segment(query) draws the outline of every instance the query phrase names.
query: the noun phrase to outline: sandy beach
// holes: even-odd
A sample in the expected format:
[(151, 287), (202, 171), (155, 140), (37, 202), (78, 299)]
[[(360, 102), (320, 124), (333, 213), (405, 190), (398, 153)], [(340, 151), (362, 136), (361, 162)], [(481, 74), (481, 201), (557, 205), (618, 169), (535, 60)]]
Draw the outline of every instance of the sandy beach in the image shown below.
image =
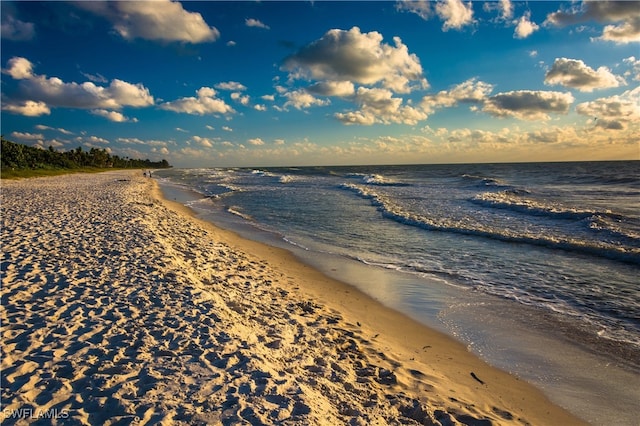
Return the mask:
[(2, 182), (2, 280), (0, 318), (2, 325), (2, 424), (185, 424), (383, 425), (387, 424), (466, 425), (563, 425), (584, 424), (579, 418), (554, 405), (536, 388), (481, 361), (458, 342), (376, 302), (354, 288), (327, 277), (300, 262), (284, 250), (249, 241), (197, 219), (182, 205), (163, 199), (156, 182), (137, 172), (118, 171)]

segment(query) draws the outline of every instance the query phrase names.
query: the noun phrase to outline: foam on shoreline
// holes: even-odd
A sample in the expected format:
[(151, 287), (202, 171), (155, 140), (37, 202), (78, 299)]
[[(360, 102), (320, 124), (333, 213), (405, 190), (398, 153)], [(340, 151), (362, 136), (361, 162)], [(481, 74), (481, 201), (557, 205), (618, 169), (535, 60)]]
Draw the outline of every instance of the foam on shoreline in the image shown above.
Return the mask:
[[(2, 183), (2, 390), (3, 416), (27, 408), (65, 413), (79, 424), (111, 424), (127, 420), (140, 424), (229, 424), (233, 423), (270, 424), (581, 424), (580, 420), (553, 404), (536, 388), (481, 361), (458, 342), (376, 302), (354, 288), (326, 276), (300, 262), (284, 250), (249, 241), (195, 218), (185, 206), (163, 199), (155, 181), (133, 172), (111, 172), (97, 175), (72, 175)], [(30, 421), (13, 417), (16, 423)]]

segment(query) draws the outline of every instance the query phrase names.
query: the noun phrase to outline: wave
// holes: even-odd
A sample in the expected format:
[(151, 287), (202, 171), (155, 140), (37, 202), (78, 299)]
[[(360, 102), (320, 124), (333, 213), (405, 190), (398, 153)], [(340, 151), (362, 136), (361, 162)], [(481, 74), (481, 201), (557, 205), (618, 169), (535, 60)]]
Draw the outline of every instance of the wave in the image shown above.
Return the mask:
[(588, 226), (593, 232), (605, 233), (609, 235), (613, 238), (621, 238), (625, 240), (630, 244), (640, 245), (640, 226), (636, 231), (626, 228), (622, 228), (619, 224), (623, 222), (622, 220), (610, 216), (612, 215), (602, 215), (596, 214), (588, 218)]
[(508, 210), (529, 215), (568, 220), (583, 221), (591, 231), (609, 234), (603, 236), (614, 239), (623, 239), (625, 244), (640, 245), (640, 234), (624, 228), (618, 225), (630, 221), (628, 217), (608, 210), (602, 211), (569, 207), (559, 204), (538, 201), (522, 197), (520, 193), (512, 191), (503, 191), (496, 193), (490, 192), (479, 194), (469, 200), (473, 203), (486, 207)]
[(582, 220), (595, 215), (606, 215), (619, 220), (622, 217), (614, 214), (610, 211), (601, 212), (592, 210), (583, 210), (575, 208), (571, 208), (556, 204), (546, 203), (522, 197), (520, 192), (508, 191), (503, 191), (499, 192), (488, 192), (477, 195), (469, 200), (473, 203), (487, 207), (510, 210), (536, 216), (544, 216), (562, 219)]
[(229, 213), (237, 216), (248, 221), (253, 221), (253, 218), (249, 215), (240, 211), (241, 209), (240, 207), (234, 206), (229, 206), (225, 208), (228, 213)]
[(351, 178), (356, 178), (360, 179), (362, 183), (367, 185), (382, 186), (410, 186), (410, 184), (405, 183), (394, 180), (379, 174), (352, 173), (346, 175), (346, 177)]
[(193, 189), (208, 198), (217, 199), (231, 195), (233, 193), (239, 192), (243, 192), (243, 189), (239, 186), (227, 183), (212, 183), (205, 185), (194, 185)]
[(370, 200), (371, 204), (376, 207), (385, 218), (391, 219), (403, 224), (433, 231), (448, 232), (489, 238), (509, 242), (522, 243), (596, 255), (612, 259), (636, 264), (640, 264), (640, 248), (621, 246), (617, 244), (605, 241), (591, 242), (565, 237), (550, 235), (542, 235), (530, 233), (513, 231), (502, 228), (493, 228), (477, 223), (471, 225), (468, 221), (454, 220), (444, 217), (434, 218), (416, 214), (407, 211), (387, 197), (377, 193), (366, 187), (353, 184), (342, 184), (340, 188), (352, 191), (361, 197)]
[(271, 177), (278, 176), (268, 171), (261, 170), (257, 169), (253, 169), (251, 172), (252, 174), (260, 176), (269, 177)]
[(295, 176), (291, 175), (282, 175), (281, 177), (280, 175), (279, 181), (280, 183), (285, 184), (294, 182), (298, 179)]

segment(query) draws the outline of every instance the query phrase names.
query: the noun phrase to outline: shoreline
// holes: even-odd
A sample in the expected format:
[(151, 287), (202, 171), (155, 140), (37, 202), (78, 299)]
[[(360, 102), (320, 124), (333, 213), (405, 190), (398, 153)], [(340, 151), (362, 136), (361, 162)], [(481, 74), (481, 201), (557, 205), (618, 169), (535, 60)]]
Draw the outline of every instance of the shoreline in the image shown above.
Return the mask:
[[(221, 424), (242, 420), (257, 424), (397, 423), (401, 421), (428, 424), (456, 421), (463, 424), (488, 420), (495, 424), (581, 424), (585, 423), (552, 402), (537, 388), (483, 362), (459, 342), (377, 302), (355, 288), (328, 277), (298, 260), (288, 251), (247, 240), (195, 217), (194, 212), (181, 204), (164, 199), (156, 181), (128, 173), (116, 172), (80, 178), (59, 177), (3, 184), (3, 234), (2, 321), (3, 326), (2, 395), (6, 410), (17, 410), (24, 406), (65, 410), (90, 424), (137, 416), (141, 421), (189, 424), (190, 420)], [(113, 418), (101, 417), (99, 407), (115, 406)]]
[(518, 303), (478, 291), (467, 291), (436, 278), (411, 274), (370, 265), (365, 262), (334, 253), (330, 247), (317, 251), (290, 242), (289, 237), (266, 229), (251, 220), (240, 220), (234, 215), (227, 214), (217, 202), (210, 203), (201, 193), (183, 184), (162, 178), (158, 180), (165, 196), (192, 209), (198, 218), (250, 240), (281, 248), (292, 253), (296, 259), (349, 286), (357, 288), (379, 302), (459, 341), (471, 352), (489, 364), (511, 374), (543, 391), (552, 402), (578, 415), (589, 424), (636, 424), (632, 413), (638, 407), (638, 365), (634, 350), (609, 341), (573, 323), (562, 316), (542, 311), (537, 307)]
[[(210, 226), (223, 236), (224, 241), (256, 256), (289, 271), (294, 275), (299, 273), (307, 286), (303, 290), (314, 298), (333, 306), (337, 305), (350, 316), (363, 318), (362, 323), (384, 332), (386, 336), (395, 336), (385, 342), (388, 347), (402, 347), (400, 354), (413, 361), (419, 359), (416, 363), (444, 363), (448, 372), (457, 371), (450, 379), (477, 385), (469, 372), (468, 377), (459, 369), (463, 366), (479, 369), (488, 369), (498, 377), (505, 375), (522, 386), (524, 393), (533, 389), (537, 394), (542, 392), (533, 386), (500, 369), (491, 366), (472, 353), (460, 342), (451, 337), (375, 300), (356, 287), (326, 275), (313, 267), (306, 264), (288, 250), (245, 238), (232, 231), (221, 228), (203, 219), (199, 219), (194, 211), (180, 203), (166, 199), (163, 195), (156, 181), (156, 195), (167, 205), (193, 217), (205, 226)], [(425, 347), (433, 348), (433, 344), (421, 346), (418, 342), (422, 340), (425, 342), (434, 341), (446, 347), (446, 352), (450, 350), (457, 356), (465, 359), (455, 360), (448, 354), (425, 354)], [(514, 391), (513, 383), (506, 383), (506, 395)], [(541, 395), (543, 404), (551, 404), (545, 395)], [(366, 305), (349, 303), (354, 300), (363, 301)], [(370, 312), (369, 305), (373, 307)]]

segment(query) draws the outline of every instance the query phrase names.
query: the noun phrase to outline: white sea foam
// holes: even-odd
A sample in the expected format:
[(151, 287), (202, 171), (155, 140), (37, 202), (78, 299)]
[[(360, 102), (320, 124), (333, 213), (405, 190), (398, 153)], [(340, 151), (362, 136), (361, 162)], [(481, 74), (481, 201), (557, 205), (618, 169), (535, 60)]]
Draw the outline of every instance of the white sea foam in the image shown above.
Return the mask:
[(226, 211), (245, 220), (250, 221), (252, 220), (252, 218), (249, 214), (243, 213), (239, 207), (235, 206), (230, 206), (232, 207), (227, 207)]
[(280, 183), (285, 184), (294, 182), (298, 179), (295, 176), (291, 175), (282, 175), (281, 177), (280, 175), (279, 181)]

